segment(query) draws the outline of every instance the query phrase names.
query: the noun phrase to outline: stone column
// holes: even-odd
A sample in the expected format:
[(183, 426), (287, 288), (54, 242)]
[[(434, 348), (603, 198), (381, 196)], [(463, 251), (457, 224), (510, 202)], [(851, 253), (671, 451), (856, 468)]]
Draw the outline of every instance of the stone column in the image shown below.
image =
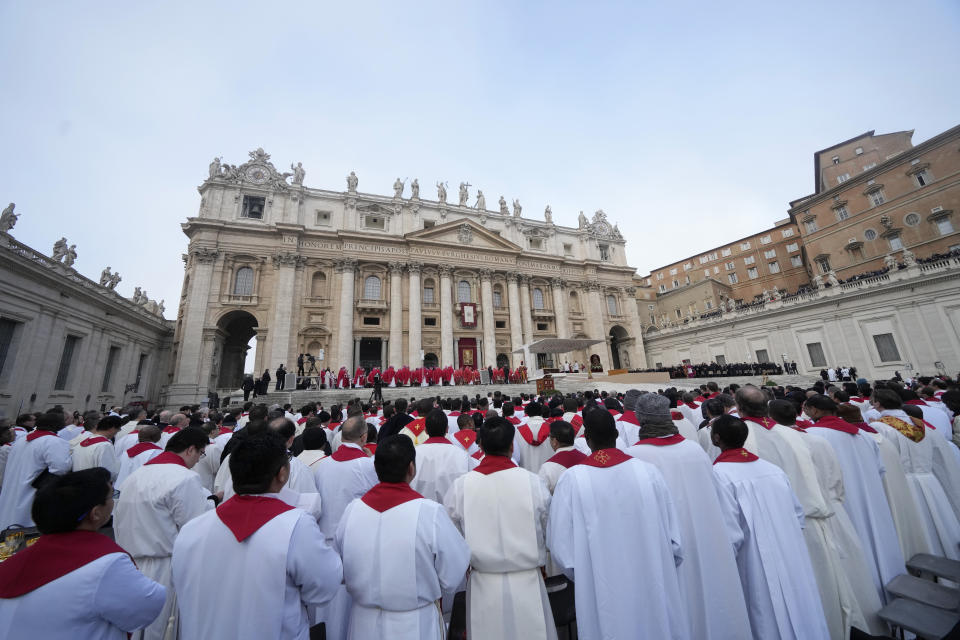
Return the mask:
[(255, 329), (256, 335), (256, 348), (255, 361), (253, 373), (255, 379), (261, 375), (263, 369), (267, 368), (267, 364), (264, 364), (266, 355), (264, 351), (268, 334), (268, 329), (259, 327)]
[(551, 282), (553, 297), (555, 320), (556, 332), (558, 338), (569, 338), (569, 325), (566, 310), (565, 283), (561, 278), (554, 278)]
[(390, 288), (391, 292), (389, 342), (389, 358), (382, 361), (382, 368), (385, 369), (391, 365), (397, 368), (402, 367), (402, 334), (403, 330), (402, 285), (403, 263), (394, 262), (389, 264), (390, 274)]
[(388, 339), (386, 340), (382, 340), (381, 345), (381, 369), (384, 370), (387, 368), (387, 358), (388, 348), (392, 346), (392, 339)]
[(399, 362), (394, 366), (401, 366), (405, 364), (413, 368), (420, 366), (420, 355), (422, 336), (422, 322), (421, 295), (422, 291), (421, 284), (421, 263), (413, 262), (407, 264), (409, 279), (408, 326), (408, 357), (407, 362)]
[[(520, 305), (524, 344), (530, 344), (533, 340), (532, 323), (529, 282), (529, 276), (522, 274), (519, 275), (520, 285)], [(530, 363), (526, 363), (527, 368), (532, 369)]]
[(274, 269), (278, 272), (272, 295), (274, 310), (273, 319), (271, 325), (271, 336), (268, 366), (272, 369), (282, 363), (291, 371), (296, 371), (295, 366), (291, 366), (290, 353), (290, 344), (291, 328), (293, 320), (293, 302), (297, 297), (294, 292), (296, 269), (304, 263), (304, 257), (293, 253), (278, 253), (273, 258)]
[(440, 367), (452, 366), (454, 362), (453, 327), (452, 278), (452, 267), (448, 265), (440, 265), (439, 269), (440, 275), (441, 325), (441, 356)]
[(351, 371), (351, 376), (355, 372), (355, 368), (360, 365), (360, 345), (361, 339), (356, 337), (353, 338), (354, 343), (353, 360), (354, 365)]
[(191, 272), (189, 296), (185, 315), (182, 341), (179, 352), (179, 358), (174, 385), (191, 385), (193, 390), (181, 389), (182, 393), (199, 393), (200, 380), (199, 376), (202, 351), (203, 332), (209, 299), (215, 261), (220, 254), (217, 250), (202, 247), (190, 250), (190, 258), (194, 264)]
[(337, 259), (334, 264), (336, 273), (341, 274), (338, 331), (338, 362), (330, 368), (334, 370), (341, 366), (345, 366), (352, 377), (354, 371), (353, 332), (354, 308), (354, 285), (355, 269), (358, 262), (354, 259)]
[(630, 351), (631, 367), (643, 369), (646, 368), (646, 357), (643, 342), (642, 326), (637, 305), (636, 295), (637, 291), (635, 287), (629, 287), (623, 290), (623, 302), (630, 326), (630, 333), (634, 340), (634, 343)]
[(481, 287), (481, 296), (483, 331), (483, 357), (482, 366), (496, 366), (496, 348), (492, 285), (491, 281), (493, 273), (491, 269), (480, 269)]
[(603, 343), (588, 348), (588, 358), (591, 353), (597, 353), (600, 357), (603, 370), (609, 369), (610, 362), (608, 338), (604, 329), (603, 310), (601, 295), (601, 287), (599, 283), (594, 282), (588, 284), (586, 297), (587, 307), (587, 314), (589, 321), (591, 339), (603, 340)]
[[(517, 274), (508, 274), (507, 281), (510, 329), (511, 333), (511, 352), (518, 350), (523, 346), (522, 331), (521, 310), (517, 279)], [(511, 363), (518, 362), (522, 355), (511, 353), (510, 359)]]

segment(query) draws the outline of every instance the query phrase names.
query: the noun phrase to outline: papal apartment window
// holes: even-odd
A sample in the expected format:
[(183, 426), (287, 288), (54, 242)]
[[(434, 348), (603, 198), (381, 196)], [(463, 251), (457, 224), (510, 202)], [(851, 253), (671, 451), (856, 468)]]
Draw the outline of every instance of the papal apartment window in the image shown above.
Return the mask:
[(721, 250), (721, 256), (724, 257), (728, 257), (733, 254), (732, 253), (732, 249), (728, 248), (726, 248)]
[(688, 271), (693, 268), (693, 267), (692, 263), (686, 263), (683, 265), (683, 269), (686, 271)]
[(883, 189), (877, 189), (869, 194), (870, 201), (873, 206), (879, 206), (885, 203), (885, 197)]
[(845, 182), (850, 179), (850, 175), (849, 173), (845, 173), (837, 176), (837, 180), (838, 184), (841, 184)]
[(772, 259), (776, 257), (776, 251), (775, 249), (771, 249), (764, 252), (764, 255), (766, 259)]
[(941, 235), (947, 235), (953, 233), (954, 231), (951, 220), (945, 217), (937, 220), (935, 224), (936, 224), (938, 231)]
[(744, 251), (750, 250), (751, 246), (751, 242), (745, 242), (740, 244), (740, 248), (743, 252)]
[(381, 281), (379, 277), (375, 276), (368, 276), (364, 282), (364, 299), (373, 300), (381, 300)]
[(727, 275), (729, 284), (737, 284), (738, 282), (738, 277), (736, 273), (732, 273)]
[(753, 256), (748, 256), (744, 258), (744, 264), (746, 265), (750, 265), (755, 263), (755, 257)]
[(674, 268), (670, 269), (670, 275), (677, 275), (678, 272), (677, 268)]
[(771, 241), (771, 235), (767, 235), (760, 238), (760, 244), (762, 245), (769, 244)]
[(829, 259), (826, 257), (816, 258), (816, 263), (821, 273), (824, 274), (829, 273), (831, 269)]
[(798, 243), (791, 243), (786, 246), (788, 252), (791, 253), (795, 252), (799, 250), (799, 246)]
[(725, 264), (725, 268), (727, 271), (731, 271), (735, 269), (737, 267), (736, 266), (735, 262), (731, 261)]
[(881, 362), (887, 362), (898, 361), (901, 359), (894, 337), (892, 333), (874, 335), (873, 338)]
[(791, 228), (786, 229), (782, 230), (781, 234), (783, 238), (792, 237), (794, 234), (794, 230)]
[(849, 213), (845, 205), (840, 205), (836, 207), (835, 206), (835, 210), (838, 221), (841, 221), (849, 218)]
[(914, 179), (918, 187), (923, 187), (931, 182), (931, 177), (929, 173), (926, 169), (923, 169), (914, 173)]
[(54, 386), (54, 390), (64, 390), (68, 382), (73, 358), (77, 347), (81, 339), (79, 336), (67, 335), (65, 339), (57, 374)]
[(755, 279), (759, 276), (757, 267), (752, 267), (747, 270), (748, 276), (751, 279)]
[(793, 256), (791, 256), (791, 265), (794, 267), (801, 267), (802, 265), (802, 260), (801, 256), (797, 255)]
[(816, 232), (818, 230), (817, 223), (815, 219), (811, 219), (804, 221), (805, 229), (808, 234)]
[(902, 239), (899, 234), (888, 236), (888, 240), (889, 246), (891, 251), (895, 251), (903, 249)]
[(241, 214), (242, 217), (254, 219), (262, 219), (265, 206), (265, 197), (251, 196), (247, 195), (243, 197), (243, 204)]
[(780, 267), (778, 262), (775, 261), (768, 263), (769, 272), (772, 274), (775, 274), (780, 272)]
[(234, 288), (234, 295), (239, 296), (252, 296), (254, 275), (253, 269), (249, 267), (241, 267), (236, 273)]

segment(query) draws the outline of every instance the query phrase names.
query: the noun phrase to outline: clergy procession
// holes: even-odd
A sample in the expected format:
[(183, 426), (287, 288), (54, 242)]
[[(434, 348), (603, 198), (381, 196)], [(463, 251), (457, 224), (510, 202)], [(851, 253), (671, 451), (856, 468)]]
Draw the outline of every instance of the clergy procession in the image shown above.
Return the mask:
[[(818, 381), (809, 388), (705, 385), (700, 389), (505, 396), (425, 397), (371, 404), (272, 406), (250, 403), (221, 412), (187, 406), (153, 413), (133, 407), (71, 415), (59, 407), (0, 426), (0, 530), (0, 639), (289, 639), (617, 639), (796, 640), (888, 637), (896, 631), (889, 623), (912, 557), (960, 561), (960, 390), (951, 378), (831, 384)], [(952, 594), (956, 585), (929, 583)], [(937, 609), (949, 622), (958, 612)]]

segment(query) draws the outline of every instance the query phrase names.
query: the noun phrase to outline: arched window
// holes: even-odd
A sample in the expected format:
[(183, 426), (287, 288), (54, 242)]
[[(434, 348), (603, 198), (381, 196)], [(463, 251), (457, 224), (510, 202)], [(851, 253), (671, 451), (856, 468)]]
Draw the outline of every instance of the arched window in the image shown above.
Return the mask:
[(569, 295), (569, 311), (579, 313), (581, 309), (580, 308), (579, 297), (575, 291), (571, 291)]
[(465, 280), (461, 280), (458, 284), (458, 303), (466, 303), (471, 301), (471, 288), (469, 282)]
[(608, 310), (608, 314), (612, 316), (617, 315), (617, 301), (615, 295), (607, 295), (606, 300)]
[(248, 296), (252, 295), (254, 274), (253, 269), (249, 267), (241, 267), (236, 273), (234, 291), (234, 295), (243, 296)]
[(433, 279), (427, 278), (429, 279), (424, 280), (423, 289), (423, 297), (422, 302), (426, 304), (431, 304), (435, 303), (435, 284)]
[(381, 298), (381, 281), (379, 277), (371, 275), (366, 278), (364, 282), (364, 291), (363, 296), (365, 299), (378, 300)]
[(317, 271), (312, 277), (311, 288), (311, 297), (317, 298), (321, 298), (326, 296), (327, 279), (325, 273)]
[(493, 301), (493, 308), (497, 309), (502, 307), (502, 289), (498, 286), (493, 289), (492, 295)]
[(534, 288), (532, 293), (533, 301), (533, 309), (544, 309), (544, 298), (543, 291), (539, 288)]

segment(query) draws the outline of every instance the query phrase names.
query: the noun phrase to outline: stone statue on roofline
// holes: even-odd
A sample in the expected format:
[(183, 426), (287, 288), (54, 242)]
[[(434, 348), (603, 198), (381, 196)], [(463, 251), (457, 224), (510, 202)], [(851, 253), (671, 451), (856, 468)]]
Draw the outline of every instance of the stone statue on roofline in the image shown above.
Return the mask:
[(302, 185), (305, 177), (305, 171), (302, 166), (302, 163), (298, 162), (295, 167), (292, 163), (291, 168), (293, 172), (293, 178), (292, 182), (296, 185)]
[(509, 215), (508, 207), (505, 198), (501, 195), (499, 199), (499, 210), (502, 215)]
[(351, 171), (349, 175), (346, 177), (348, 192), (356, 192), (358, 184), (358, 179), (354, 171)]
[(895, 258), (890, 254), (886, 254), (883, 259), (884, 260), (884, 264), (887, 270), (895, 270), (897, 267), (897, 263)]
[(518, 199), (514, 199), (512, 205), (513, 203), (513, 216), (518, 218), (521, 216), (522, 208), (520, 204)]
[(550, 205), (548, 204), (546, 207), (544, 212), (545, 220), (548, 224), (552, 224), (553, 223), (552, 216), (552, 210)]
[(446, 184), (442, 182), (437, 182), (436, 184), (438, 196), (438, 201), (445, 204), (447, 200), (447, 191)]
[(107, 286), (110, 281), (112, 275), (111, 272), (111, 267), (107, 266), (101, 273), (99, 284), (102, 286)]
[(459, 207), (467, 206), (467, 202), (469, 197), (468, 187), (471, 186), (469, 183), (461, 182), (459, 186)]
[(15, 225), (19, 217), (19, 214), (14, 213), (15, 203), (10, 202), (0, 215), (0, 232), (5, 233), (9, 233)]
[(482, 190), (478, 189), (476, 199), (475, 207), (477, 210), (484, 211), (486, 210), (485, 196), (483, 194)]
[(404, 182), (398, 177), (395, 181), (393, 185), (394, 192), (394, 198), (398, 199), (402, 197), (403, 192), (404, 188)]
[(73, 244), (68, 247), (65, 252), (63, 261), (66, 266), (72, 267), (77, 258), (76, 244)]
[(67, 241), (65, 237), (62, 237), (54, 244), (51, 256), (53, 260), (60, 262), (65, 256), (67, 251)]
[(118, 272), (114, 272), (111, 276), (109, 282), (106, 286), (111, 290), (115, 290), (116, 286), (118, 285), (122, 278)]
[(917, 266), (917, 262), (915, 254), (910, 250), (904, 247), (903, 254), (903, 259), (905, 266), (909, 268)]
[(418, 179), (415, 178), (411, 183), (411, 199), (419, 199), (419, 186)]

